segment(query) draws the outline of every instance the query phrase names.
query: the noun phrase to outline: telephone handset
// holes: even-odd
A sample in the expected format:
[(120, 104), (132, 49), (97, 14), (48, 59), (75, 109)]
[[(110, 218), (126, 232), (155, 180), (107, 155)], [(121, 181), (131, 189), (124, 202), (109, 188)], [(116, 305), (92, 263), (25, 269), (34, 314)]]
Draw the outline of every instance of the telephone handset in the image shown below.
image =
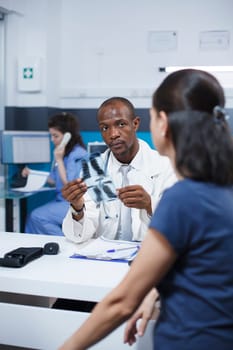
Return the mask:
[(62, 141), (61, 142), (57, 147), (57, 149), (60, 149), (66, 146), (70, 140), (71, 138), (71, 134), (70, 132), (66, 132), (63, 137)]
[[(71, 138), (71, 134), (70, 132), (66, 132), (63, 136), (63, 138), (59, 145), (57, 147), (58, 151), (59, 150), (67, 145)], [(57, 164), (55, 160), (56, 159), (54, 159), (51, 166), (51, 171), (55, 166), (56, 168)]]

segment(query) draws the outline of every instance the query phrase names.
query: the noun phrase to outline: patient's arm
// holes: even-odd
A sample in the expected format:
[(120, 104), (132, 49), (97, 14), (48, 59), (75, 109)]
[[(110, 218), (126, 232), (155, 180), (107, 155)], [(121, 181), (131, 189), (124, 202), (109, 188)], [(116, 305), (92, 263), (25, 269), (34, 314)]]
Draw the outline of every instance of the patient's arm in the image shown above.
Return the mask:
[[(143, 336), (146, 330), (148, 323), (149, 320), (153, 318), (153, 319), (157, 319), (159, 313), (159, 309), (155, 307), (155, 303), (158, 298), (158, 293), (157, 291), (154, 287), (146, 296), (136, 311), (127, 322), (124, 334), (124, 343), (129, 343), (127, 344), (131, 345), (136, 342), (136, 335), (141, 336)], [(138, 324), (137, 322), (140, 318), (140, 322)]]

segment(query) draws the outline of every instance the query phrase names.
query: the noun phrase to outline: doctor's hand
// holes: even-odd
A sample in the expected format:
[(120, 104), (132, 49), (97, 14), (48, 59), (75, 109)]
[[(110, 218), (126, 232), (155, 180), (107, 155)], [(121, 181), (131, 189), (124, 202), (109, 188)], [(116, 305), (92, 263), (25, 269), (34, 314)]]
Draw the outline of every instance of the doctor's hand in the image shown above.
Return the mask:
[(78, 178), (78, 179), (69, 182), (63, 187), (62, 191), (62, 194), (65, 199), (66, 200), (71, 203), (73, 207), (77, 210), (78, 210), (83, 207), (84, 201), (83, 196), (86, 192), (87, 191), (87, 187), (85, 183), (82, 179)]
[[(158, 318), (159, 310), (155, 308), (155, 302), (158, 297), (158, 293), (154, 287), (146, 296), (136, 311), (127, 322), (124, 333), (124, 343), (129, 343), (127, 344), (131, 345), (136, 342), (136, 335), (141, 336), (139, 337), (143, 336), (146, 330), (148, 323), (150, 319), (154, 319)], [(139, 318), (140, 320), (139, 324), (138, 322)]]
[(144, 209), (147, 211), (148, 215), (152, 215), (151, 198), (150, 196), (144, 189), (141, 185), (131, 185), (118, 189), (117, 188), (119, 198), (124, 204), (126, 206), (131, 208)]

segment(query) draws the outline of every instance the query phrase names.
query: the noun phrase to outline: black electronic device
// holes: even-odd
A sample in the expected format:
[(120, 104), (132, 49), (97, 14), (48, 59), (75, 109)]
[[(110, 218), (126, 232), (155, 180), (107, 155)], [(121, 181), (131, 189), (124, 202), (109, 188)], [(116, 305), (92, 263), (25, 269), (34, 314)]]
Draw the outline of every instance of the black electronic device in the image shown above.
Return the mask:
[(43, 254), (43, 248), (39, 247), (20, 247), (9, 252), (4, 255), (0, 262), (0, 265), (8, 267), (22, 267), (31, 261), (42, 256)]
[(55, 242), (49, 242), (44, 245), (43, 254), (50, 255), (54, 255), (58, 254), (59, 250), (59, 244)]
[(10, 251), (5, 254), (0, 260), (0, 266), (17, 268), (25, 266), (28, 263), (40, 257), (45, 254), (48, 255), (53, 255), (58, 254), (59, 250), (59, 244), (55, 242), (49, 242), (45, 244), (43, 248), (41, 247), (20, 247)]
[(103, 142), (94, 141), (96, 142), (88, 142), (87, 146), (87, 150), (89, 154), (96, 153), (96, 152), (101, 153), (105, 152), (108, 147), (105, 143), (105, 142), (101, 141)]

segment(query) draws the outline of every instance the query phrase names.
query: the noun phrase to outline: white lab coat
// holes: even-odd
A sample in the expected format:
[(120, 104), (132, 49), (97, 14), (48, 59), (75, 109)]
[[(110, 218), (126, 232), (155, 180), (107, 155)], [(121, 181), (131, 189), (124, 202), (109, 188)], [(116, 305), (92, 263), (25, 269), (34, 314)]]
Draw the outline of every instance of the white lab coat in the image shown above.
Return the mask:
[[(120, 211), (120, 200), (106, 201), (101, 203), (99, 207), (90, 197), (87, 192), (85, 195), (85, 206), (86, 208), (83, 219), (76, 221), (72, 219), (72, 215), (70, 209), (63, 221), (63, 232), (66, 237), (73, 242), (80, 243), (102, 235), (107, 238), (112, 239), (116, 238), (118, 226), (118, 214)], [(132, 168), (128, 174), (129, 185), (139, 184), (150, 194), (152, 203), (152, 209), (155, 209), (164, 189), (172, 185), (176, 180), (175, 174), (167, 157), (160, 156), (158, 152), (151, 149), (146, 142), (139, 140), (139, 150), (131, 163)], [(139, 241), (143, 240), (147, 230), (150, 219), (145, 209), (140, 209), (132, 208), (131, 212), (132, 220), (132, 224), (133, 240)], [(107, 171), (116, 187), (121, 188), (122, 175), (120, 171), (121, 163), (117, 161), (113, 154), (107, 150), (102, 155), (104, 162), (107, 163)]]

